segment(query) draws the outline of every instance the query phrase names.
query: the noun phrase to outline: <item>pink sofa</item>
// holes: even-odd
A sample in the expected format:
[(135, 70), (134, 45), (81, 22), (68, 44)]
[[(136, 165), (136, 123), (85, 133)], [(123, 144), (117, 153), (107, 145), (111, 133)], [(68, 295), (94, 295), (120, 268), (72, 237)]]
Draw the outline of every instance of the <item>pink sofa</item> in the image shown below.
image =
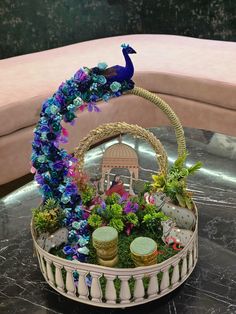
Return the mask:
[[(131, 56), (135, 65), (135, 73), (134, 80), (137, 85), (156, 93), (169, 103), (179, 116), (184, 126), (205, 129), (236, 136), (236, 43), (206, 40), (167, 35), (129, 35), (95, 40), (32, 54), (0, 60), (0, 88), (1, 92), (0, 105), (0, 185), (20, 177), (28, 173), (33, 129), (39, 118), (41, 103), (55, 92), (62, 81), (72, 76), (78, 68), (84, 65), (91, 67), (102, 61), (106, 61), (108, 65), (123, 64), (124, 62), (120, 47), (121, 42), (129, 43), (138, 53)], [(126, 95), (121, 98), (111, 100), (107, 103), (99, 103), (103, 113), (91, 113), (85, 112), (79, 115), (78, 121), (70, 135), (69, 151), (78, 144), (79, 139), (85, 135), (91, 129), (104, 122), (123, 121), (130, 123), (137, 123), (144, 127), (151, 127), (168, 124), (167, 118), (151, 104), (144, 100), (132, 95)]]

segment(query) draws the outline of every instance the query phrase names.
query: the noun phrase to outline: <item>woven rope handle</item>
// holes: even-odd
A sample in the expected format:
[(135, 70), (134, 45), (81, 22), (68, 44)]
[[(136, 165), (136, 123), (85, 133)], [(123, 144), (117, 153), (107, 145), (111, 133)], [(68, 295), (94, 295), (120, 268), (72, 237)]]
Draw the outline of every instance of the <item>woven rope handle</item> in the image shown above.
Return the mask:
[(139, 87), (136, 87), (128, 92), (131, 94), (133, 94), (141, 97), (150, 101), (155, 105), (161, 109), (167, 116), (175, 131), (178, 148), (178, 157), (180, 157), (184, 155), (186, 151), (186, 144), (184, 135), (184, 131), (179, 119), (174, 112), (166, 102), (156, 95), (144, 89)]
[(106, 138), (118, 135), (122, 133), (128, 133), (133, 135), (136, 137), (146, 140), (151, 146), (154, 150), (156, 154), (157, 162), (160, 168), (160, 172), (161, 172), (165, 175), (167, 174), (168, 166), (168, 158), (163, 146), (159, 140), (155, 137), (153, 133), (137, 125), (128, 124), (124, 122), (118, 122), (112, 123), (104, 124), (90, 131), (87, 136), (80, 141), (79, 146), (75, 150), (75, 156), (78, 160), (78, 168), (81, 169), (83, 168), (85, 154), (89, 149), (92, 145)]

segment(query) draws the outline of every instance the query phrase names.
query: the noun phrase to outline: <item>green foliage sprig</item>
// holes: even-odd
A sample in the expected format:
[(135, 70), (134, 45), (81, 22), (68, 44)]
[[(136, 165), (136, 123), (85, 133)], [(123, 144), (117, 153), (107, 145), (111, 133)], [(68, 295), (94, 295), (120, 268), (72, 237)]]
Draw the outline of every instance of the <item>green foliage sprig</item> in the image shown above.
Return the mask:
[(105, 201), (107, 205), (111, 205), (116, 204), (119, 202), (120, 198), (120, 196), (116, 193), (112, 193), (112, 194), (106, 197)]
[(161, 173), (157, 175), (152, 175), (153, 181), (152, 187), (154, 191), (162, 192), (166, 194), (171, 199), (174, 204), (191, 209), (193, 208), (192, 193), (187, 190), (187, 177), (193, 174), (197, 171), (202, 167), (202, 163), (199, 161), (190, 167), (185, 167), (185, 162), (187, 157), (187, 153), (177, 159), (166, 176)]
[(101, 217), (97, 214), (94, 213), (90, 215), (88, 219), (88, 223), (91, 227), (95, 229), (101, 227), (103, 222)]
[(82, 204), (84, 205), (88, 205), (93, 199), (95, 195), (95, 189), (91, 186), (87, 185), (86, 187), (81, 193)]
[(112, 218), (109, 223), (109, 227), (110, 226), (114, 228), (119, 232), (122, 232), (125, 226), (125, 225), (122, 219), (120, 218)]
[(139, 221), (138, 216), (134, 213), (128, 213), (125, 217), (125, 221), (131, 224), (136, 227), (137, 226), (139, 225)]
[(147, 214), (143, 217), (143, 224), (147, 229), (148, 230), (153, 233), (161, 233), (162, 229), (161, 225), (161, 221), (165, 221), (171, 218), (167, 216), (162, 212), (152, 212)]
[(112, 219), (113, 218), (119, 218), (119, 220), (122, 216), (123, 210), (121, 205), (117, 204), (112, 204), (114, 205), (108, 205), (106, 206), (106, 210), (102, 212), (102, 215), (108, 220)]

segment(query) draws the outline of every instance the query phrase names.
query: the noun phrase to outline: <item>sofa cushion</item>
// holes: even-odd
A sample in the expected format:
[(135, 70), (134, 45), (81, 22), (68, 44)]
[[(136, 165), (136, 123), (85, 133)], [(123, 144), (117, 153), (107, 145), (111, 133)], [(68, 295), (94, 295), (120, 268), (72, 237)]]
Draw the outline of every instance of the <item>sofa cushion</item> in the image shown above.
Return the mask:
[[(90, 130), (95, 128), (103, 123), (123, 121), (134, 124), (138, 123), (141, 126), (145, 128), (163, 125), (168, 125), (168, 118), (150, 102), (140, 97), (132, 95), (125, 95), (121, 97), (112, 99), (107, 103), (100, 103), (101, 113), (85, 111), (79, 114), (74, 126), (66, 125), (69, 135), (69, 142), (63, 146), (70, 152), (74, 151), (74, 148), (78, 146), (80, 139), (87, 135)], [(33, 135), (33, 130), (34, 126), (30, 126), (5, 136), (0, 137), (0, 185), (25, 175), (30, 172), (30, 165), (31, 143)], [(160, 96), (169, 103), (173, 103), (173, 109), (178, 115), (182, 115), (182, 123), (187, 126), (205, 129), (214, 129), (218, 128), (220, 132), (224, 133), (226, 126), (222, 123), (222, 115), (227, 122), (227, 127), (235, 130), (236, 112), (231, 110), (203, 103), (185, 99), (174, 96), (168, 96), (164, 94)], [(195, 115), (197, 106), (199, 113)]]
[(0, 60), (0, 84), (1, 88), (0, 109), (0, 136), (11, 133), (19, 129), (33, 125), (38, 121), (41, 103), (55, 92), (62, 81), (71, 77), (79, 67), (84, 65), (91, 67), (102, 61), (106, 61), (108, 65), (123, 64), (124, 60), (119, 47), (121, 43), (125, 42), (133, 46), (138, 53), (132, 57), (136, 70), (134, 80), (137, 86), (141, 86), (151, 91), (184, 98), (234, 110), (236, 110), (236, 60), (235, 56), (236, 48), (236, 43), (214, 41), (167, 35), (128, 35), (101, 39), (84, 42), (64, 47), (12, 58)]

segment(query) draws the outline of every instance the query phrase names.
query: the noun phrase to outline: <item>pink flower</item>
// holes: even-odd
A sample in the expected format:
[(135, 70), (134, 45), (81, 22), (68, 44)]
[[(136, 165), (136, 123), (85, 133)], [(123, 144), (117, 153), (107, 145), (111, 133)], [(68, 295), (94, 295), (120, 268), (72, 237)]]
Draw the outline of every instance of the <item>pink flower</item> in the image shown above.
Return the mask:
[(36, 170), (32, 165), (30, 171), (33, 175), (34, 174), (36, 173)]
[(68, 131), (63, 127), (62, 128), (62, 132), (63, 136), (68, 137), (69, 135)]

